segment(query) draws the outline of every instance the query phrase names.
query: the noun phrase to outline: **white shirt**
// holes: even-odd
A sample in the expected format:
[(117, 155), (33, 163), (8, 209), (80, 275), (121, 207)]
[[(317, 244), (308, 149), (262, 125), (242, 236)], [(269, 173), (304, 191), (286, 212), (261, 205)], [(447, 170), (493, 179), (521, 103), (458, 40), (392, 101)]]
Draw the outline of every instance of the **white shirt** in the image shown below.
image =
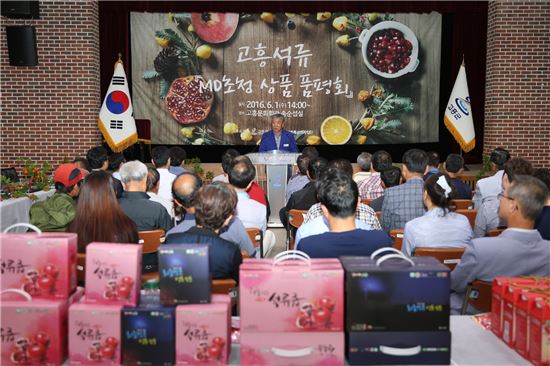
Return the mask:
[(162, 168), (158, 168), (159, 176), (160, 174), (159, 185), (158, 196), (171, 202), (173, 198), (172, 193), (172, 184), (176, 177), (176, 176), (168, 171), (168, 169)]
[(169, 214), (172, 219), (175, 215), (174, 211), (173, 202), (172, 200), (167, 200), (157, 194), (153, 192), (146, 192), (149, 196), (151, 201), (157, 202), (161, 204), (165, 207)]
[(365, 179), (371, 176), (372, 173), (368, 171), (359, 171), (353, 175), (353, 180), (358, 184)]
[(238, 201), (237, 203), (236, 214), (246, 228), (258, 228), (265, 233), (267, 226), (266, 210), (266, 206), (254, 200), (250, 199), (248, 193), (244, 192), (237, 192)]
[(221, 174), (219, 175), (218, 175), (212, 179), (212, 182), (221, 181), (219, 182), (229, 183), (228, 178), (225, 174)]
[[(306, 223), (304, 223), (298, 228), (295, 239), (295, 249), (298, 250), (298, 244), (300, 240), (309, 236), (321, 234), (330, 231), (329, 225), (327, 219), (323, 216), (319, 216)], [(374, 228), (367, 222), (355, 219), (355, 225), (357, 229), (370, 230), (380, 230), (380, 228)]]
[(415, 248), (419, 247), (442, 248), (464, 248), (472, 243), (473, 233), (468, 219), (463, 215), (452, 212), (443, 215), (443, 209), (439, 208), (433, 208), (422, 216), (409, 221), (405, 225), (402, 251), (406, 256), (411, 256)]
[(475, 192), (473, 199), (474, 206), (478, 209), (480, 208), (483, 200), (484, 199), (490, 196), (496, 196), (502, 192), (502, 181), (504, 170), (499, 170), (492, 176), (478, 180), (476, 185)]

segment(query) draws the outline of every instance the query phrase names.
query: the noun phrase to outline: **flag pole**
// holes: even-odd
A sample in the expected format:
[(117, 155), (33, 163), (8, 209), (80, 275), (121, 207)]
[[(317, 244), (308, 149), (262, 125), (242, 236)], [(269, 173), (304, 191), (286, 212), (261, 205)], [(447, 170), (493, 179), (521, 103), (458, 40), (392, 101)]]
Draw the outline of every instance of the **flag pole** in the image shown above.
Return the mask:
[[(465, 68), (465, 63), (464, 59), (465, 61), (464, 52), (463, 54), (461, 66), (462, 67), (464, 66)], [(460, 156), (463, 157), (463, 150), (461, 145), (459, 143), (460, 149)]]

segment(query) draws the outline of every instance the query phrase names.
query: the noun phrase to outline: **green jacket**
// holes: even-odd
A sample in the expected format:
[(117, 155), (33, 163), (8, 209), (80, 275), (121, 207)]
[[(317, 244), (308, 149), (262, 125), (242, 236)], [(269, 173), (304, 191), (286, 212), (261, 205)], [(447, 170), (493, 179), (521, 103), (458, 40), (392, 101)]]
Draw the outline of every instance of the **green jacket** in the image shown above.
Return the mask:
[(76, 204), (72, 197), (64, 193), (55, 192), (55, 194), (44, 201), (34, 203), (30, 209), (30, 223), (38, 227), (43, 231), (48, 232), (66, 231), (69, 225), (75, 217), (76, 209)]

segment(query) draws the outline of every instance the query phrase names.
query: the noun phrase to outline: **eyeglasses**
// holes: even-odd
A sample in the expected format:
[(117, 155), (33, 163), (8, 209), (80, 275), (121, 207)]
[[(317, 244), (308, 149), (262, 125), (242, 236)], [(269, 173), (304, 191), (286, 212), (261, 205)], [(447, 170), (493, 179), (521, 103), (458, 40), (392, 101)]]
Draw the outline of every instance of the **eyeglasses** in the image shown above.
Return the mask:
[(505, 198), (511, 200), (515, 200), (514, 198), (507, 196), (502, 193), (499, 193), (497, 196), (498, 200), (502, 200), (500, 199)]

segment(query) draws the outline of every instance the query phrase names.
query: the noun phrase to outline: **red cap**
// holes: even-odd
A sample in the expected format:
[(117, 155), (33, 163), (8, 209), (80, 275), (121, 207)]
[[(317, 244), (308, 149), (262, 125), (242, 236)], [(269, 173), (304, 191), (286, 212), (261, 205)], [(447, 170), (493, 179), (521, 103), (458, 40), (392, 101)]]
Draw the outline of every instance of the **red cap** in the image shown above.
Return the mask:
[(61, 164), (56, 170), (54, 174), (54, 178), (53, 179), (55, 183), (61, 183), (68, 187), (75, 185), (83, 179), (84, 175), (81, 169), (78, 168), (75, 164), (71, 163), (67, 163), (65, 164)]

